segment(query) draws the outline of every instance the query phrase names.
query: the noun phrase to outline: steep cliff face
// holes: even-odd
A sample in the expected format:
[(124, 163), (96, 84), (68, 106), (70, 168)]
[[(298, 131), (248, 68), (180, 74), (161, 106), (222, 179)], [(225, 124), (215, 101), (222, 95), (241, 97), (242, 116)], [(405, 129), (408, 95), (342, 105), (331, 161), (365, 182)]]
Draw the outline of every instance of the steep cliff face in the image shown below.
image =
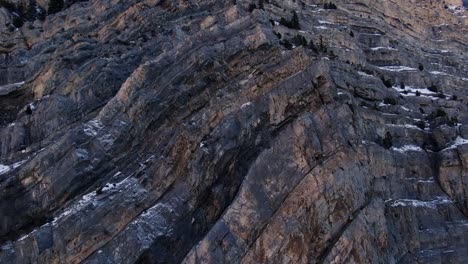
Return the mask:
[[(94, 0), (65, 4), (62, 11), (13, 26), (16, 14), (6, 8), (0, 8), (0, 263), (431, 263), (468, 263), (468, 18), (460, 2), (401, 0), (326, 1)], [(37, 3), (46, 11), (48, 2)]]

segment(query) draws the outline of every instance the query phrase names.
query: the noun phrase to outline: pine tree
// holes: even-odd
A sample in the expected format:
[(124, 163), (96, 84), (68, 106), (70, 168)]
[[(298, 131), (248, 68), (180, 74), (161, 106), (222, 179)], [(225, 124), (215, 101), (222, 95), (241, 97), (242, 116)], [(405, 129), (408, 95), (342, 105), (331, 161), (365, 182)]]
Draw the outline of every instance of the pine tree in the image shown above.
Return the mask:
[(298, 29), (298, 30), (300, 29), (299, 20), (298, 16), (296, 11), (293, 11), (293, 15), (292, 19), (290, 23), (291, 23), (291, 28), (294, 29)]

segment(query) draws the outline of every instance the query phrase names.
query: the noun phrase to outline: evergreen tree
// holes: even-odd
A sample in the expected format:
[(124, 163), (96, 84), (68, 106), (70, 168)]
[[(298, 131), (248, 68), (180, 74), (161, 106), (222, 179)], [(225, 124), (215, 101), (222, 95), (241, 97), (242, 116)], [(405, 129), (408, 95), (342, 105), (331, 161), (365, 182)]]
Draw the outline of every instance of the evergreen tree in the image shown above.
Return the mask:
[(293, 16), (291, 22), (290, 21), (291, 27), (292, 29), (296, 29), (298, 30), (300, 29), (299, 20), (298, 16), (296, 11), (293, 11)]

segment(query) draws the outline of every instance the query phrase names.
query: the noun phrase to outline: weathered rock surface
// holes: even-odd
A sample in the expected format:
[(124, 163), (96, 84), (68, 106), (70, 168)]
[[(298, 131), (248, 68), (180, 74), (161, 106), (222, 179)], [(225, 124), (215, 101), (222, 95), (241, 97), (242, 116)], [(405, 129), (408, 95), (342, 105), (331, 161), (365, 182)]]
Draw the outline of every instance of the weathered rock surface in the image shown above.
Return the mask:
[[(460, 1), (342, 0), (334, 2), (338, 9), (324, 9), (325, 1), (103, 0), (67, 1), (62, 11), (45, 18), (27, 21), (17, 30), (13, 25), (17, 13), (0, 7), (0, 263), (468, 263), (468, 19)], [(38, 1), (38, 6), (47, 10), (48, 1)]]

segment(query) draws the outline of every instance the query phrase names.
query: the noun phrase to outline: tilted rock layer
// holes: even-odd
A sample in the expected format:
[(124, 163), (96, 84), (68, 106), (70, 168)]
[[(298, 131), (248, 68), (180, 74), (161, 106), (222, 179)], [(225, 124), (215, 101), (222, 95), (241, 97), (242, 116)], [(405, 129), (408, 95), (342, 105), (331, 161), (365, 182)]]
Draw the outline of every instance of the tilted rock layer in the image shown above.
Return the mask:
[[(19, 29), (12, 28), (15, 13), (0, 7), (0, 263), (468, 263), (468, 18), (460, 2), (390, 0), (336, 1), (332, 6), (327, 1), (165, 0), (92, 0), (67, 2), (63, 10), (42, 20), (26, 21)], [(46, 9), (46, 1), (37, 2)]]

